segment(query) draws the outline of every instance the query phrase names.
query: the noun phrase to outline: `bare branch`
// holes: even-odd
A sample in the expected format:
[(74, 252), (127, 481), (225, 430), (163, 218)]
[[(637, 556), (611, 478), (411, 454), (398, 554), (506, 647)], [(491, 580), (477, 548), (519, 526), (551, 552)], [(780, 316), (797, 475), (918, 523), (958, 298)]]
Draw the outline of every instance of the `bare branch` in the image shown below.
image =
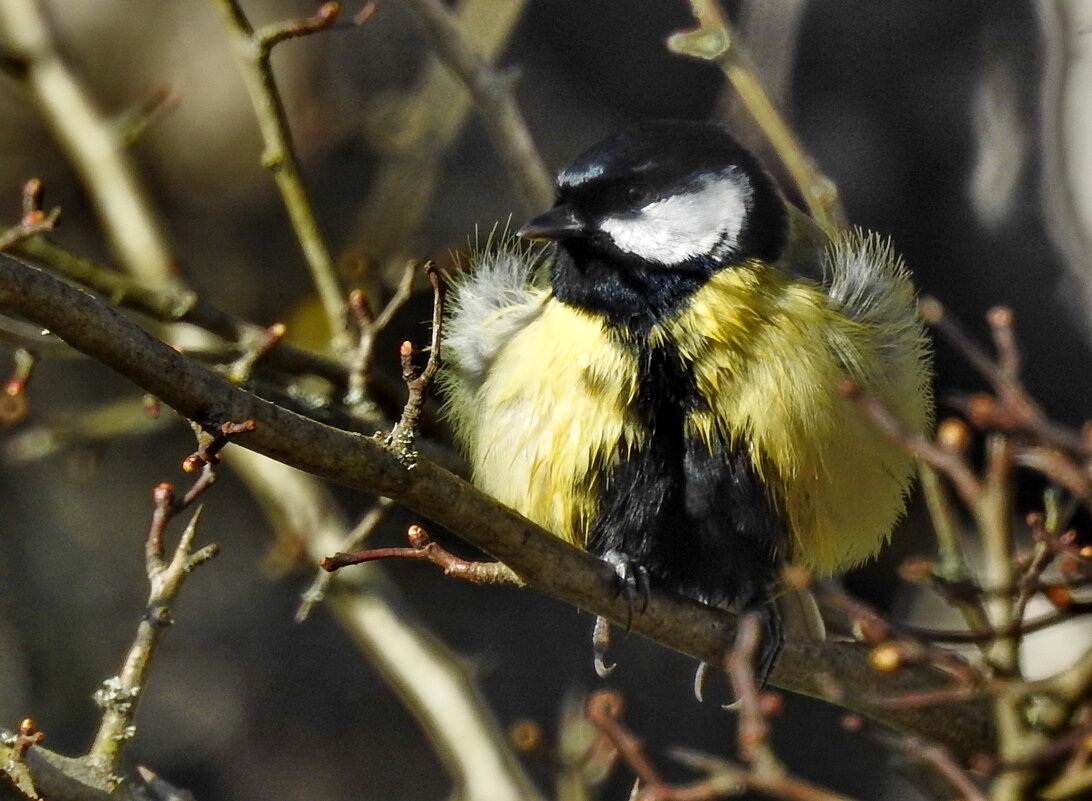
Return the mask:
[(699, 28), (674, 34), (667, 40), (668, 48), (677, 53), (715, 62), (736, 91), (765, 137), (771, 144), (799, 189), (813, 218), (829, 232), (847, 226), (847, 218), (840, 204), (834, 183), (819, 172), (801, 144), (767, 94), (722, 11), (714, 0), (689, 0), (692, 12)]
[[(163, 323), (185, 323), (197, 326), (248, 351), (267, 337), (267, 329), (234, 317), (209, 303), (191, 290), (173, 286), (154, 286), (118, 273), (65, 249), (43, 236), (37, 236), (17, 244), (11, 251), (21, 258), (55, 272), (94, 290), (119, 307), (137, 311)], [(339, 363), (281, 341), (268, 355), (267, 364), (293, 374), (308, 373), (322, 377), (337, 386), (345, 386), (347, 379), (346, 369)]]
[(24, 81), (47, 124), (73, 165), (92, 200), (91, 204), (115, 254), (128, 273), (152, 281), (165, 281), (173, 276), (175, 268), (161, 225), (148, 201), (116, 128), (97, 108), (80, 81), (58, 51), (41, 3), (36, 0), (0, 0), (0, 28), (11, 56), (20, 64), (15, 74)]
[(413, 448), (425, 401), (425, 394), (441, 365), (441, 347), (445, 286), (443, 277), (435, 266), (430, 262), (425, 265), (425, 271), (433, 290), (433, 313), (429, 354), (426, 366), (422, 371), (415, 363), (416, 353), (411, 342), (404, 342), (401, 347), (402, 374), (408, 390), (408, 397), (400, 419), (385, 440), (398, 459), (411, 468), (415, 463), (416, 453)]
[(192, 546), (201, 509), (196, 510), (169, 560), (164, 559), (163, 533), (171, 519), (190, 505), (212, 484), (211, 469), (207, 469), (182, 499), (176, 500), (172, 486), (167, 483), (158, 484), (153, 490), (154, 511), (145, 546), (146, 572), (150, 587), (148, 601), (132, 645), (118, 674), (106, 680), (95, 694), (95, 700), (105, 712), (86, 760), (101, 772), (108, 786), (121, 783), (119, 772), (126, 747), (135, 734), (134, 718), (138, 701), (145, 686), (152, 658), (166, 628), (172, 621), (170, 611), (189, 573), (218, 552), (214, 544), (193, 552)]
[(514, 77), (512, 73), (497, 72), (478, 54), (447, 7), (438, 0), (404, 0), (424, 25), (441, 60), (467, 87), (500, 153), (502, 161), (513, 179), (519, 197), (527, 209), (536, 210), (549, 206), (553, 197), (553, 180), (537, 151), (530, 132), (514, 98), (513, 89)]
[[(0, 258), (0, 307), (13, 310), (56, 333), (68, 343), (121, 373), (187, 417), (201, 419), (208, 424), (253, 419), (257, 428), (242, 441), (245, 446), (330, 480), (392, 498), (449, 529), (507, 564), (531, 587), (623, 624), (631, 613), (626, 599), (617, 597), (614, 571), (598, 559), (558, 540), (422, 457), (410, 471), (379, 442), (311, 421), (256, 397), (218, 377), (155, 338), (128, 319), (96, 300), (33, 268)], [(644, 613), (633, 616), (633, 629), (656, 641), (711, 664), (721, 664), (727, 646), (734, 638), (734, 616), (678, 597), (654, 592)], [(829, 687), (814, 667), (822, 663), (852, 687), (871, 688), (880, 680), (867, 664), (865, 650), (848, 644), (789, 641), (771, 681), (782, 687), (822, 698)], [(990, 749), (990, 727), (979, 706), (967, 705), (928, 711), (902, 710), (871, 712), (890, 724), (914, 730), (961, 753)], [(893, 693), (939, 685), (945, 680), (929, 667), (909, 668), (881, 678), (886, 691)]]
[(441, 567), (446, 575), (458, 577), (477, 584), (509, 584), (522, 586), (523, 582), (516, 573), (502, 562), (480, 562), (461, 559), (432, 540), (421, 526), (413, 525), (408, 529), (409, 548), (384, 548), (358, 551), (354, 553), (337, 552), (332, 556), (324, 556), (320, 561), (320, 566), (324, 571), (333, 572), (348, 566), (390, 559), (404, 559), (429, 561)]

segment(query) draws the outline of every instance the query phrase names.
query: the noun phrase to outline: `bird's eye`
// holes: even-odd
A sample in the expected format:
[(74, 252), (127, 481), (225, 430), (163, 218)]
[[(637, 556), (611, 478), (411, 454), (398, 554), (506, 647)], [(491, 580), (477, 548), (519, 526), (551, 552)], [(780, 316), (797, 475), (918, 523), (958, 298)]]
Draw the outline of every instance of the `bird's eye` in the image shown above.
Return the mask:
[(625, 196), (628, 203), (635, 206), (640, 206), (645, 204), (651, 199), (652, 193), (651, 189), (647, 184), (641, 183), (636, 183), (628, 186), (625, 191)]

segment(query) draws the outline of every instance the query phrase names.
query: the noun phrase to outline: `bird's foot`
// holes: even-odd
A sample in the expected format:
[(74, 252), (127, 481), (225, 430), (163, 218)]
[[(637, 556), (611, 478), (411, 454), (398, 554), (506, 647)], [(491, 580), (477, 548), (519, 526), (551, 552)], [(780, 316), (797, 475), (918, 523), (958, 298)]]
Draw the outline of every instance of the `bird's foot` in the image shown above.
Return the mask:
[(627, 634), (631, 627), (634, 609), (639, 606), (638, 612), (643, 613), (647, 608), (650, 596), (650, 579), (648, 571), (645, 567), (620, 551), (611, 549), (603, 554), (602, 559), (610, 565), (617, 575), (619, 583), (619, 594), (625, 596), (628, 607), (628, 614), (626, 628)]
[[(626, 597), (628, 612), (626, 628), (627, 634), (631, 627), (635, 607), (642, 614), (647, 608), (650, 595), (650, 581), (647, 569), (618, 550), (609, 550), (602, 557), (612, 568), (618, 578), (619, 587), (618, 594)], [(611, 622), (606, 618), (597, 616), (592, 638), (595, 670), (600, 679), (608, 677), (617, 666), (613, 663), (608, 664), (606, 658), (611, 636)]]

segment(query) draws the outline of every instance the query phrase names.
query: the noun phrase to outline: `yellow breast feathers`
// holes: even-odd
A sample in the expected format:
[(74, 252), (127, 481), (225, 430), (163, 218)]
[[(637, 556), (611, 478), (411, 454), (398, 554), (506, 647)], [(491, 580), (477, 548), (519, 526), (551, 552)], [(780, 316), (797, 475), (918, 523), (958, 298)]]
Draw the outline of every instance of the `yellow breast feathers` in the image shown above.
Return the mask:
[(492, 365), (463, 414), (474, 419), (465, 421), (463, 426), (486, 435), (464, 435), (478, 487), (573, 544), (584, 546), (604, 477), (640, 443), (641, 434), (629, 418), (629, 408), (636, 389), (636, 358), (611, 340), (601, 319), (544, 296), (538, 316), (517, 332), (498, 351)]
[[(889, 441), (836, 387), (846, 376), (880, 397), (910, 431), (922, 431), (929, 425), (931, 412), (928, 360), (921, 327), (914, 310), (912, 288), (892, 254), (885, 275), (894, 294), (879, 297), (855, 295), (854, 275), (835, 274), (826, 293), (810, 281), (795, 281), (760, 264), (745, 264), (716, 273), (684, 310), (652, 333), (654, 342), (673, 342), (693, 373), (698, 391), (710, 407), (690, 414), (687, 433), (711, 444), (719, 441), (746, 447), (758, 474), (786, 518), (793, 541), (792, 560), (825, 573), (845, 569), (873, 555), (885, 541), (904, 506), (905, 495), (913, 479), (915, 464), (905, 450)], [(877, 247), (869, 256), (891, 254), (881, 243), (856, 241), (853, 247)], [(830, 259), (839, 272), (852, 271), (852, 263)], [(875, 259), (868, 264), (875, 284)]]

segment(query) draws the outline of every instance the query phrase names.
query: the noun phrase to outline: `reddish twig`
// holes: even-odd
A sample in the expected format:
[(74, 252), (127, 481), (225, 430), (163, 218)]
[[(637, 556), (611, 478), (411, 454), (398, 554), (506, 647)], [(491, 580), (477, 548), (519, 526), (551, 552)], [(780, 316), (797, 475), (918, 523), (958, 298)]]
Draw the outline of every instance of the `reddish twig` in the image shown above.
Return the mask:
[(35, 730), (33, 719), (27, 717), (20, 722), (18, 732), (10, 735), (5, 734), (0, 741), (0, 755), (6, 757), (0, 764), (0, 775), (19, 789), (14, 794), (20, 798), (37, 799), (42, 798), (36, 787), (30, 770), (24, 762), (28, 749), (32, 746), (40, 744), (44, 738), (44, 733)]
[(339, 27), (335, 24), (341, 15), (341, 4), (332, 0), (322, 4), (313, 15), (305, 18), (274, 23), (255, 29), (254, 36), (260, 47), (270, 50), (278, 44), (284, 41), (309, 35), (337, 27), (351, 28), (361, 26), (378, 10), (375, 2), (366, 2), (347, 24)]
[(10, 426), (22, 421), (27, 415), (29, 407), (25, 391), (27, 383), (37, 362), (35, 356), (27, 349), (20, 347), (15, 350), (13, 356), (15, 364), (11, 375), (0, 390), (0, 427)]
[(967, 684), (936, 689), (902, 693), (897, 695), (864, 694), (857, 697), (864, 704), (874, 708), (897, 709), (923, 708), (970, 702), (982, 697), (991, 688), (990, 684)]
[(748, 770), (721, 759), (681, 749), (673, 749), (673, 756), (689, 766), (706, 774), (702, 780), (685, 785), (672, 785), (663, 780), (658, 771), (645, 754), (640, 740), (621, 723), (623, 704), (622, 697), (612, 691), (603, 690), (591, 695), (586, 708), (586, 716), (606, 738), (638, 778), (638, 784), (632, 797), (638, 801), (704, 801), (738, 795), (742, 789), (752, 789), (770, 797), (794, 801), (848, 801), (847, 797), (776, 771)]
[(961, 684), (973, 686), (980, 684), (983, 677), (979, 671), (958, 654), (931, 645), (926, 637), (919, 637), (911, 627), (891, 621), (862, 601), (852, 597), (840, 589), (827, 585), (821, 589), (820, 594), (825, 602), (847, 614), (858, 629), (863, 640), (873, 646), (868, 659), (870, 666), (880, 672), (894, 672), (912, 664), (926, 663), (956, 678)]
[(17, 735), (11, 746), (10, 758), (16, 762), (22, 762), (29, 748), (42, 742), (45, 737), (44, 733), (36, 730), (33, 719), (28, 717), (23, 719), (20, 723)]
[(735, 644), (725, 658), (738, 708), (737, 742), (740, 758), (751, 765), (752, 769), (766, 775), (784, 774), (784, 769), (768, 743), (769, 729), (766, 712), (768, 705), (764, 704), (754, 669), (754, 660), (762, 636), (761, 615), (756, 612), (746, 612), (740, 616)]
[(642, 742), (630, 732), (621, 722), (621, 717), (624, 710), (624, 701), (621, 695), (616, 692), (608, 690), (600, 690), (590, 696), (586, 705), (586, 717), (611, 743), (621, 759), (628, 765), (644, 786), (641, 793), (641, 798), (664, 798), (669, 787), (661, 778), (658, 772), (644, 754)]
[(1017, 596), (1014, 608), (1014, 621), (1022, 623), (1029, 601), (1040, 591), (1042, 574), (1055, 558), (1056, 552), (1051, 549), (1048, 539), (1049, 535), (1046, 529), (1046, 516), (1040, 513), (1031, 513), (1026, 519), (1036, 541), (1032, 551), (1027, 557), (1020, 560), (1020, 571), (1016, 584)]
[(386, 559), (405, 559), (429, 561), (441, 567), (446, 575), (455, 576), (479, 584), (523, 584), (522, 580), (507, 566), (499, 562), (477, 562), (463, 559), (454, 555), (432, 540), (421, 526), (412, 525), (406, 533), (412, 547), (404, 548), (394, 547), (364, 550), (353, 553), (338, 553), (320, 560), (321, 569), (332, 572), (347, 566)]
[(999, 356), (997, 363), (964, 332), (959, 323), (949, 316), (940, 302), (932, 298), (925, 298), (919, 305), (923, 318), (948, 338), (980, 374), (989, 381), (997, 396), (994, 406), (978, 410), (978, 421), (1007, 431), (1028, 433), (1041, 442), (1087, 458), (1092, 458), (1092, 445), (1076, 432), (1051, 422), (1028, 394), (1018, 376), (1021, 360), (1012, 329), (1013, 316), (1010, 309), (999, 307), (992, 309), (987, 316)]
[(197, 439), (198, 449), (183, 460), (182, 469), (187, 472), (195, 472), (201, 468), (219, 463), (220, 459), (219, 453), (232, 438), (238, 435), (251, 432), (256, 429), (256, 423), (252, 418), (238, 423), (228, 421), (221, 424), (217, 430), (208, 430), (200, 424), (191, 421)]

